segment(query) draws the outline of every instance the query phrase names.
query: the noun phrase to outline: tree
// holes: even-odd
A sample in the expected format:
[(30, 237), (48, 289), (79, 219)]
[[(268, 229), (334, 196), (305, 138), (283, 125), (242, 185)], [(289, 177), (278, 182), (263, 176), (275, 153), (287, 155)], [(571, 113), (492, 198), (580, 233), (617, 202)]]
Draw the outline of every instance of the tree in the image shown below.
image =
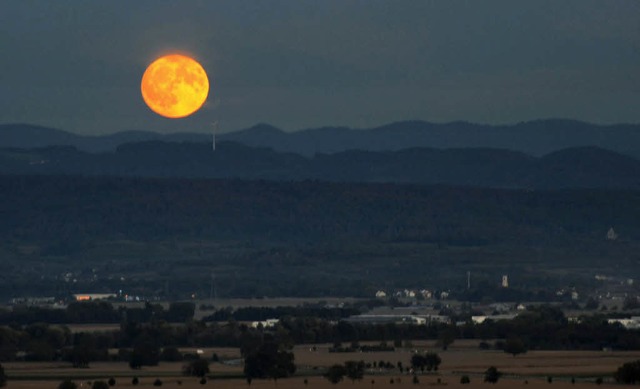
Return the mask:
[(170, 322), (184, 322), (193, 318), (195, 311), (195, 304), (191, 302), (175, 302), (170, 304), (168, 311), (164, 315), (166, 320)]
[(107, 382), (100, 380), (96, 381), (94, 381), (91, 387), (91, 389), (109, 389), (109, 384), (108, 386)]
[(196, 359), (191, 361), (183, 367), (183, 373), (186, 375), (196, 376), (199, 377), (203, 377), (210, 372), (209, 365), (209, 361), (205, 359)]
[(504, 352), (507, 353), (512, 354), (514, 357), (519, 354), (526, 353), (526, 348), (524, 342), (520, 338), (516, 337), (510, 337), (505, 343), (504, 348)]
[(270, 378), (275, 380), (289, 376), (295, 373), (296, 367), (294, 363), (294, 353), (279, 349), (277, 344), (273, 342), (266, 342), (255, 351), (245, 357), (245, 363), (244, 370), (245, 376), (253, 378)]
[(68, 353), (65, 359), (69, 360), (72, 364), (74, 368), (88, 368), (91, 358), (91, 349), (83, 345), (75, 345)]
[(451, 328), (445, 328), (439, 332), (437, 344), (441, 346), (443, 350), (447, 350), (450, 345), (455, 341), (456, 335), (456, 330)]
[(181, 361), (183, 360), (183, 356), (180, 352), (177, 347), (173, 346), (167, 346), (169, 347), (164, 347), (161, 354), (161, 358), (163, 361), (172, 362)]
[(498, 382), (499, 379), (502, 374), (502, 373), (498, 371), (496, 367), (492, 366), (485, 371), (484, 382), (494, 383)]
[(619, 367), (616, 372), (614, 376), (617, 382), (627, 384), (635, 384), (636, 382), (640, 382), (640, 359), (635, 361), (626, 363)]
[(144, 366), (154, 366), (158, 365), (160, 357), (160, 352), (158, 346), (150, 339), (146, 338), (142, 338), (137, 341), (132, 351), (129, 364), (132, 369), (138, 369)]
[(323, 376), (333, 384), (336, 384), (342, 380), (346, 374), (347, 373), (346, 369), (343, 365), (339, 364), (334, 364), (327, 370)]
[(411, 359), (411, 364), (414, 370), (420, 369), (424, 373), (425, 368), (429, 371), (437, 371), (441, 362), (441, 359), (437, 353), (428, 352), (424, 355), (418, 354), (414, 354)]
[(426, 361), (424, 356), (420, 354), (414, 354), (411, 358), (411, 365), (415, 372), (419, 369), (420, 369), (423, 373), (426, 365)]
[(345, 364), (346, 376), (354, 382), (363, 378), (364, 374), (365, 366), (364, 361), (346, 361)]
[(2, 365), (0, 365), (0, 387), (2, 387), (6, 386), (7, 382), (7, 378), (6, 374)]
[(74, 382), (70, 380), (64, 380), (58, 385), (58, 389), (77, 389), (77, 384)]
[(441, 359), (437, 353), (429, 352), (427, 352), (424, 357), (425, 362), (427, 370), (428, 371), (438, 371), (439, 366), (441, 363)]

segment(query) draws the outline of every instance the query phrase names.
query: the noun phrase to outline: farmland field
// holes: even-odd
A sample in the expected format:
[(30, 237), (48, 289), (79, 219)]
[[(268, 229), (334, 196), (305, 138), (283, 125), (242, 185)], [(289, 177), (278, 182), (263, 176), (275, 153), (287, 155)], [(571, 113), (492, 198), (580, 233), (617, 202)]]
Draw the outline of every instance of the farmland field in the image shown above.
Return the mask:
[[(442, 386), (453, 388), (467, 388), (477, 385), (489, 386), (482, 382), (484, 371), (491, 365), (496, 366), (505, 375), (493, 388), (510, 388), (527, 384), (529, 388), (550, 387), (546, 377), (553, 377), (552, 388), (594, 388), (596, 377), (603, 376), (606, 382), (599, 387), (620, 387), (612, 382), (611, 374), (625, 362), (640, 359), (640, 352), (562, 351), (533, 351), (514, 357), (499, 351), (479, 350), (475, 342), (462, 340), (446, 351), (437, 350), (442, 359), (441, 370), (436, 374), (419, 374), (419, 384), (413, 384), (411, 376), (394, 369), (390, 370), (368, 369), (364, 379), (360, 382), (352, 383), (346, 380), (339, 384), (355, 389), (366, 388), (412, 388)], [(106, 380), (112, 376), (117, 380), (116, 387), (135, 387), (130, 383), (133, 376), (141, 378), (138, 387), (151, 387), (154, 380), (159, 377), (163, 382), (163, 387), (199, 388), (204, 387), (228, 388), (249, 387), (242, 377), (242, 366), (238, 363), (239, 353), (238, 349), (203, 349), (205, 356), (215, 352), (228, 363), (211, 363), (212, 376), (203, 387), (196, 378), (181, 376), (182, 362), (162, 363), (158, 366), (132, 371), (125, 362), (95, 362), (87, 369), (75, 369), (66, 363), (42, 363), (16, 362), (3, 364), (9, 377), (8, 388), (55, 388), (64, 378), (71, 378), (84, 388), (90, 387), (87, 382), (100, 379)], [(311, 344), (296, 346), (294, 350), (299, 371), (295, 377), (278, 381), (277, 388), (335, 388), (320, 375), (326, 366), (350, 360), (363, 360), (367, 362), (388, 361), (395, 365), (398, 361), (407, 367), (414, 348), (423, 351), (431, 347), (432, 343), (416, 342), (412, 349), (400, 349), (393, 352), (358, 353), (328, 353), (329, 345), (317, 345), (314, 351)], [(251, 388), (274, 388), (274, 382), (265, 380), (253, 380)], [(471, 385), (460, 385), (460, 378), (463, 374), (471, 378)], [(576, 384), (570, 384), (571, 377), (576, 378)]]

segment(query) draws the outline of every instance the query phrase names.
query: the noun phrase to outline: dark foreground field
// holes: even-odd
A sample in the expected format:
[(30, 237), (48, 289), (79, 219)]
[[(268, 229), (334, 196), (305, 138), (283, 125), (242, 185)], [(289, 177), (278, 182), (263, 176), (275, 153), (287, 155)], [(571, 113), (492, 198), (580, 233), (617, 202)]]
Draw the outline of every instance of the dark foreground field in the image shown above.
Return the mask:
[[(604, 384), (598, 387), (620, 387), (611, 379), (611, 374), (625, 362), (640, 359), (640, 352), (545, 351), (536, 351), (514, 357), (503, 352), (477, 350), (475, 342), (459, 342), (447, 351), (439, 351), (442, 361), (441, 370), (436, 374), (418, 375), (420, 383), (414, 384), (410, 375), (399, 373), (397, 369), (390, 372), (381, 372), (370, 368), (362, 381), (353, 383), (346, 380), (337, 385), (353, 388), (413, 388), (439, 386), (446, 386), (450, 388), (468, 388), (480, 385), (488, 387), (509, 388), (526, 385), (530, 388), (546, 387), (563, 388), (594, 388), (596, 377), (604, 377)], [(93, 363), (89, 369), (74, 369), (65, 363), (23, 363), (4, 363), (9, 379), (8, 388), (55, 388), (65, 378), (72, 378), (82, 387), (90, 387), (87, 382), (101, 379), (106, 380), (113, 376), (116, 380), (116, 387), (134, 387), (131, 383), (132, 376), (138, 376), (140, 380), (138, 387), (152, 387), (156, 378), (161, 378), (164, 387), (198, 388), (203, 387), (228, 388), (249, 388), (248, 384), (241, 376), (242, 365), (211, 364), (212, 375), (206, 384), (201, 385), (198, 378), (181, 376), (181, 363), (162, 363), (158, 366), (135, 371), (130, 370), (126, 363), (119, 362), (107, 363)], [(296, 362), (298, 366), (298, 376), (277, 381), (253, 380), (251, 388), (326, 388), (335, 387), (320, 375), (324, 368), (333, 364), (355, 359), (370, 362), (382, 360), (408, 365), (412, 350), (402, 349), (391, 352), (365, 353), (329, 353), (327, 345), (319, 346), (315, 352), (308, 345), (295, 347)], [(505, 374), (495, 386), (483, 382), (483, 372), (492, 364)], [(206, 349), (204, 353), (215, 352), (224, 358), (240, 357), (237, 349)], [(459, 384), (461, 375), (468, 375), (472, 381), (470, 385)], [(432, 345), (417, 343), (413, 346), (424, 351)], [(548, 376), (552, 377), (552, 384), (547, 383)], [(576, 384), (571, 384), (571, 378), (575, 378)]]

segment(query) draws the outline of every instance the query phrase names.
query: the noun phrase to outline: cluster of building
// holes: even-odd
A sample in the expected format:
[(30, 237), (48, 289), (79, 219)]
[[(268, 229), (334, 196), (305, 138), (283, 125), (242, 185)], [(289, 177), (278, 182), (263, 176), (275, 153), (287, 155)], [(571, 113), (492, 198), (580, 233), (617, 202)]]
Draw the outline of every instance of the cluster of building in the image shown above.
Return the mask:
[[(404, 289), (404, 290), (395, 291), (389, 295), (383, 290), (379, 290), (375, 293), (375, 297), (378, 298), (394, 297), (399, 298), (415, 298), (419, 296), (423, 297), (425, 299), (430, 299), (435, 297), (436, 292), (425, 289), (419, 290)], [(448, 297), (449, 293), (445, 291), (440, 292), (440, 298), (445, 299)]]
[[(390, 293), (390, 294), (383, 290), (379, 290), (375, 293), (375, 297), (378, 298), (394, 297), (399, 298), (413, 298), (422, 297), (425, 299), (437, 298), (442, 299), (447, 299), (449, 296), (449, 291), (433, 291), (426, 289), (415, 290), (411, 289), (403, 289)], [(504, 288), (509, 288), (509, 279), (508, 275), (502, 275), (500, 286)], [(467, 272), (467, 288), (471, 288), (471, 276), (470, 272)]]

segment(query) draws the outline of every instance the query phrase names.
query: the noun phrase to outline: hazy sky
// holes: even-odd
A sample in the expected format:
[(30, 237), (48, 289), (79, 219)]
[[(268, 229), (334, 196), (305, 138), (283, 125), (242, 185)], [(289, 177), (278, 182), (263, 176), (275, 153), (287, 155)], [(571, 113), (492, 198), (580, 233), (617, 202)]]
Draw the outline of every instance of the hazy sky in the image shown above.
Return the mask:
[[(25, 122), (51, 126), (87, 135), (135, 129), (167, 132), (184, 131), (207, 131), (208, 122), (219, 120), (222, 131), (238, 130), (263, 121), (288, 130), (334, 125), (369, 127), (407, 118), (439, 122), (463, 120), (486, 123), (510, 123), (538, 118), (563, 117), (601, 123), (640, 122), (640, 0), (529, 0), (353, 1), (348, 0), (230, 1), (139, 1), (52, 1), (2, 0), (0, 10), (0, 123)], [(204, 109), (185, 119), (166, 119), (155, 115), (142, 101), (138, 84), (147, 65), (159, 55), (173, 51), (191, 54), (203, 64), (213, 86)]]

